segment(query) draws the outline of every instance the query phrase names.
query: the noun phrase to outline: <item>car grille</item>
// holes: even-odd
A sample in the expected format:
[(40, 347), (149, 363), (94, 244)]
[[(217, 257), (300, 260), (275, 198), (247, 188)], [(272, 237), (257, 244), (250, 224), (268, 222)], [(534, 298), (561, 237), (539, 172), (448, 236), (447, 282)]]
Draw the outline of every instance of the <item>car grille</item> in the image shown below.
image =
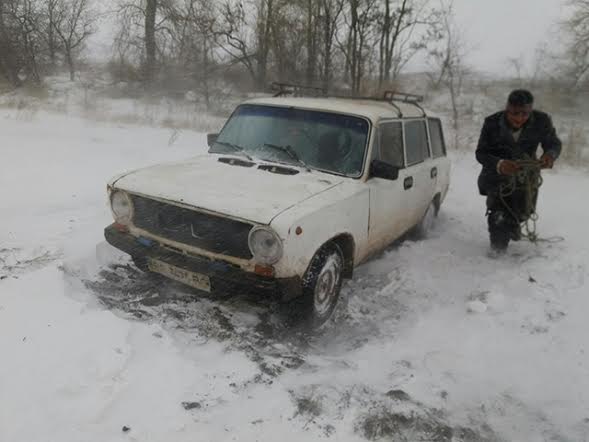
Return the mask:
[(134, 207), (134, 218), (133, 222), (135, 226), (160, 237), (192, 246), (215, 253), (245, 259), (251, 259), (252, 255), (248, 245), (248, 235), (254, 225), (218, 216), (212, 215), (202, 212), (191, 210), (139, 196), (131, 195)]

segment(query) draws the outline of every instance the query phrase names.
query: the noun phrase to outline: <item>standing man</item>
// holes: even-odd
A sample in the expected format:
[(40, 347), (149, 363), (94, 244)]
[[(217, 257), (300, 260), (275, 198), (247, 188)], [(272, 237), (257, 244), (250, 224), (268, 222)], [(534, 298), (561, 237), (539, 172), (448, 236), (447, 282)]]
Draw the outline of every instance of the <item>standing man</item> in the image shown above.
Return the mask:
[(487, 197), (487, 219), (492, 251), (501, 252), (505, 251), (510, 240), (520, 240), (520, 224), (527, 220), (524, 207), (525, 195), (522, 190), (518, 190), (507, 196), (500, 197), (500, 187), (522, 168), (515, 160), (536, 159), (537, 146), (541, 145), (543, 152), (540, 158), (541, 168), (552, 168), (561, 151), (561, 142), (558, 138), (549, 115), (533, 109), (533, 96), (528, 90), (515, 90), (509, 94), (506, 110), (494, 114), (486, 118), (481, 133), (476, 152), (476, 158), (483, 166), (478, 181), (479, 193)]

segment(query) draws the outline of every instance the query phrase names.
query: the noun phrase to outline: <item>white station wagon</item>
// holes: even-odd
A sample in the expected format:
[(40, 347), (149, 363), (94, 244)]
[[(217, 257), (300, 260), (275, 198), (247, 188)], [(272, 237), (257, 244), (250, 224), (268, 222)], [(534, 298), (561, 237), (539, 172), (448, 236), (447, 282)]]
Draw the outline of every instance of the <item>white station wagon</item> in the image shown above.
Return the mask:
[(335, 308), (344, 279), (352, 277), (354, 268), (410, 230), (425, 230), (437, 214), (449, 187), (450, 163), (447, 157), (441, 122), (421, 108), (417, 95), (386, 93), (382, 99), (361, 99), (295, 96), (302, 90), (283, 87), (275, 97), (250, 99), (237, 107), (219, 134), (208, 134), (209, 153), (174, 163), (157, 165), (117, 176), (108, 185), (110, 203), (115, 222), (105, 229), (105, 237), (110, 244), (129, 254), (140, 269), (158, 273), (206, 292), (267, 290), (292, 306), (292, 313), (315, 327), (324, 323)]

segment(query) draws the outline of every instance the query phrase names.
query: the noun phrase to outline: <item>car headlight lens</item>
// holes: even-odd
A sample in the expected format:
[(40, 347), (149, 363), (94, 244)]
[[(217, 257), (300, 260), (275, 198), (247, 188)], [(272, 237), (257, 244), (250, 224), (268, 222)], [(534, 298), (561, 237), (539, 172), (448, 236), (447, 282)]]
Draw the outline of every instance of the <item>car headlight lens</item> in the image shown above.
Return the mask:
[(133, 214), (133, 207), (131, 199), (127, 193), (122, 191), (114, 191), (111, 195), (111, 208), (116, 222), (123, 224), (130, 224)]
[(261, 264), (270, 265), (274, 264), (279, 261), (282, 256), (283, 250), (282, 241), (272, 229), (265, 227), (256, 227), (250, 231), (249, 238), (249, 246), (255, 260)]

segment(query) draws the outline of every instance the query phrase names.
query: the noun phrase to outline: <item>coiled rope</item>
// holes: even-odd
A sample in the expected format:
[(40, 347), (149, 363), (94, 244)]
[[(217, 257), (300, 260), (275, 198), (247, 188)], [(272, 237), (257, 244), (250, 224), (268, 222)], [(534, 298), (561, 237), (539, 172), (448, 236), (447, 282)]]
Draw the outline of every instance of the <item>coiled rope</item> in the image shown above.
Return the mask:
[[(542, 166), (540, 161), (527, 157), (524, 159), (515, 161), (520, 167), (518, 172), (499, 185), (499, 199), (519, 226), (521, 238), (524, 238), (533, 243), (544, 242), (557, 242), (565, 240), (561, 237), (554, 237), (542, 239), (537, 233), (537, 223), (539, 216), (536, 210), (536, 205), (539, 189), (543, 183), (543, 179), (541, 175)], [(519, 209), (519, 214), (509, 205), (506, 199), (517, 192), (522, 192), (524, 199), (523, 207)]]

